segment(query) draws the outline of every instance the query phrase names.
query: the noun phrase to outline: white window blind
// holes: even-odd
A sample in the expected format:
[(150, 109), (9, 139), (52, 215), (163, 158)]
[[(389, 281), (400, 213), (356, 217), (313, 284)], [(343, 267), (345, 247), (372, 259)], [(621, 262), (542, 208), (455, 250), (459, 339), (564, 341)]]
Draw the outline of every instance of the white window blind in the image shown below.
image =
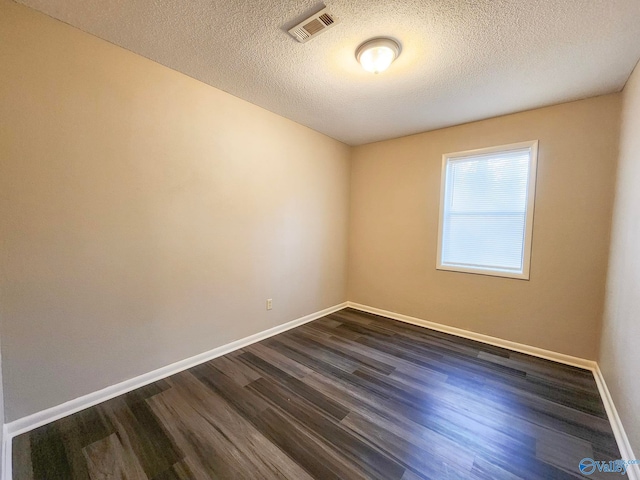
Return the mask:
[(537, 142), (524, 143), (476, 151), (445, 155), (443, 161), (443, 171), (438, 268), (440, 269), (523, 278), (528, 278), (528, 274), (533, 206), (533, 198), (535, 194), (535, 157), (537, 150)]

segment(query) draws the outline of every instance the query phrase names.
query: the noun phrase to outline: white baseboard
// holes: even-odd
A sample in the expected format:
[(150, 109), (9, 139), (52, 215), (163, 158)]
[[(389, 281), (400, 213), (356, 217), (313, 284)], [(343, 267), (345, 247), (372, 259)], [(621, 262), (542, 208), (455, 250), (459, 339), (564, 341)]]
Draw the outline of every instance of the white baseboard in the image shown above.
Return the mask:
[(386, 317), (419, 326), (488, 344), (546, 359), (560, 363), (589, 370), (593, 370), (596, 366), (597, 362), (547, 350), (478, 333), (421, 319), (352, 302), (347, 302), (349, 307), (358, 310)]
[(1, 478), (4, 480), (12, 480), (12, 473), (11, 450), (11, 446), (12, 442), (9, 440), (8, 435), (7, 428), (6, 424), (2, 424), (2, 444), (1, 446), (2, 450), (0, 453), (1, 469)]
[[(448, 326), (413, 317), (352, 302), (347, 302), (348, 307), (358, 310), (378, 315), (419, 326), (492, 345), (565, 364), (589, 370), (593, 373), (602, 400), (617, 443), (623, 460), (634, 460), (638, 458), (634, 456), (631, 446), (604, 379), (597, 362), (551, 351), (486, 335), (473, 332), (455, 327)], [(633, 465), (628, 468), (626, 477), (632, 480), (640, 480), (640, 465)]]
[[(602, 399), (615, 437), (621, 454), (621, 458), (625, 460), (638, 459), (634, 454), (628, 438), (616, 408), (601, 371), (597, 364), (593, 372), (600, 395)], [(640, 480), (640, 465), (636, 464), (628, 468), (627, 473), (628, 478), (632, 480)]]
[(3, 428), (2, 449), (2, 479), (11, 480), (12, 476), (11, 460), (12, 454), (12, 439), (16, 436), (121, 395), (218, 357), (330, 314), (347, 307), (347, 301), (286, 323), (252, 335), (152, 371), (66, 402), (5, 424)]

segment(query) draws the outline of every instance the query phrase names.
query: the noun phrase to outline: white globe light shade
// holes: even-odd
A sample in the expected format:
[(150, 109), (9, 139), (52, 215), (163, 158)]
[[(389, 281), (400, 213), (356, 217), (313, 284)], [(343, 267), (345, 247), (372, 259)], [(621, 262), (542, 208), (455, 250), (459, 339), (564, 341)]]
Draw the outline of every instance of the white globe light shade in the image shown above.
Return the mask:
[(376, 38), (368, 41), (359, 46), (356, 52), (356, 58), (365, 70), (376, 74), (387, 70), (391, 64), (400, 54), (400, 46), (396, 41), (389, 38)]

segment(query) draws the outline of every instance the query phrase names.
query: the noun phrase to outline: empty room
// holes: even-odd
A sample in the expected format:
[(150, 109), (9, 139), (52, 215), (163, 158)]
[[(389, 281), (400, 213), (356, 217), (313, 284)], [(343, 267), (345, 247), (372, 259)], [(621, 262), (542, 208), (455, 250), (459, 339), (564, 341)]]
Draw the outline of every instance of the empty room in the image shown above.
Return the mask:
[(640, 0), (291, 0), (0, 0), (0, 396), (1, 480), (376, 479), (640, 479), (640, 35)]

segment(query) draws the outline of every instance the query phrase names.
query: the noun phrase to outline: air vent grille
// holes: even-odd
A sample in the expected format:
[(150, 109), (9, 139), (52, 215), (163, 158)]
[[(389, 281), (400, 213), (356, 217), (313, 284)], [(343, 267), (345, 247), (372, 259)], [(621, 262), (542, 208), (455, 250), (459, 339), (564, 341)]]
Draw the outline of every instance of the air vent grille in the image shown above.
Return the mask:
[(322, 14), (319, 18), (325, 25), (326, 26), (328, 26), (334, 23), (334, 19), (328, 14), (324, 13), (326, 14)]
[(316, 19), (315, 19), (310, 22), (306, 24), (303, 28), (306, 32), (308, 32), (311, 36), (326, 28), (320, 20)]
[(301, 43), (304, 43), (337, 24), (340, 21), (324, 7), (322, 10), (301, 22), (297, 25), (289, 30), (289, 33), (297, 40)]
[(307, 40), (310, 36), (310, 35), (304, 28), (300, 27), (300, 28), (293, 29), (289, 31), (297, 39), (301, 42), (303, 42)]

